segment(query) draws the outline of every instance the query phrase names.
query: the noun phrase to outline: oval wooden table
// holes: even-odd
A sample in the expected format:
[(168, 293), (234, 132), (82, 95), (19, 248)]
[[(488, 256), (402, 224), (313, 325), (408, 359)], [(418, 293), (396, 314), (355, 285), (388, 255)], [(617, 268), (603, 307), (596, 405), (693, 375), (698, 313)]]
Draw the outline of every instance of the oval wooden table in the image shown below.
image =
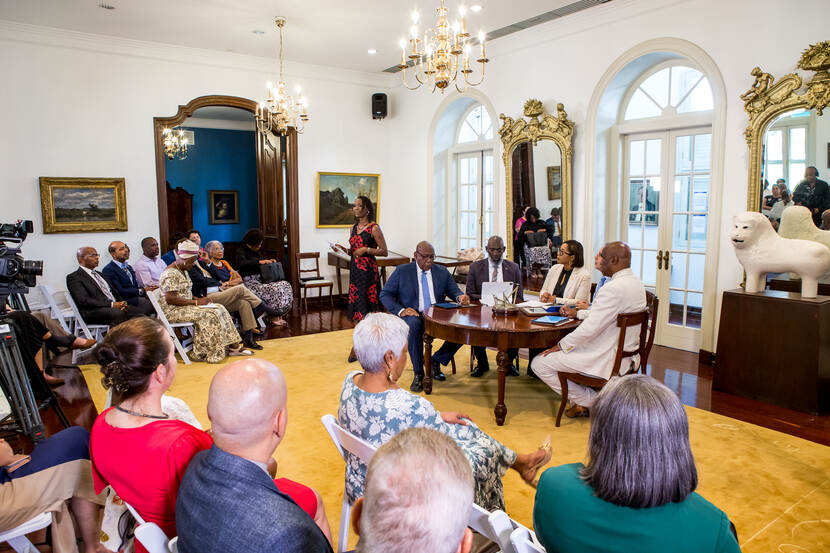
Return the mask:
[(425, 373), (423, 384), (425, 394), (432, 394), (432, 372), (431, 368), (432, 342), (436, 338), (451, 342), (473, 346), (494, 347), (498, 349), (497, 359), (498, 369), (498, 401), (494, 410), (496, 421), (499, 426), (504, 424), (507, 410), (504, 400), (506, 373), (510, 365), (507, 348), (548, 348), (553, 346), (563, 337), (575, 329), (580, 323), (575, 320), (558, 326), (537, 324), (532, 324), (534, 319), (519, 312), (508, 315), (495, 315), (489, 306), (475, 305), (465, 308), (447, 309), (433, 306), (424, 311), (424, 350)]

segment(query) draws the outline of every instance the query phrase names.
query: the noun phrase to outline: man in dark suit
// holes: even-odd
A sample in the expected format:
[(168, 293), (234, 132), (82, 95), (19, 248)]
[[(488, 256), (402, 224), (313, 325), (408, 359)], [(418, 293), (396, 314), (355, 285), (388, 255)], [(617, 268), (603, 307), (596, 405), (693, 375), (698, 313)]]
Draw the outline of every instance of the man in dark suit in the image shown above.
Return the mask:
[(112, 289), (104, 277), (99, 271), (95, 270), (99, 263), (99, 256), (96, 250), (90, 247), (82, 247), (76, 253), (80, 268), (66, 276), (67, 288), (85, 322), (97, 324), (105, 324), (114, 326), (131, 318), (145, 315), (139, 308), (130, 305), (120, 297), (116, 290)]
[[(486, 249), (488, 258), (474, 262), (470, 265), (467, 278), (466, 291), (471, 300), (481, 300), (482, 282), (511, 282), (518, 285), (516, 301), (520, 302), (524, 301), (523, 294), (521, 270), (519, 265), (503, 258), (505, 247), (503, 239), (498, 236), (493, 236), (488, 239)], [(489, 365), (485, 347), (474, 346), (473, 351), (477, 364), (476, 369), (470, 374), (474, 377), (480, 377), (489, 370)], [(437, 363), (445, 366), (461, 346), (460, 344), (453, 344), (443, 352), (436, 353), (431, 360), (434, 367)], [(518, 357), (518, 348), (509, 348), (507, 352), (511, 361), (511, 367), (507, 374), (511, 376), (518, 376), (518, 372), (512, 362)]]
[(118, 241), (114, 241), (109, 246), (108, 250), (113, 260), (103, 268), (102, 273), (113, 290), (130, 305), (136, 307), (148, 316), (154, 314), (154, 308), (146, 295), (147, 291), (154, 290), (158, 286), (148, 286), (146, 289), (138, 285), (134, 270), (127, 262), (130, 255), (129, 247), (125, 243)]
[[(433, 246), (429, 242), (423, 241), (418, 244), (414, 253), (414, 262), (400, 266), (393, 272), (380, 293), (380, 300), (388, 311), (403, 318), (409, 327), (408, 351), (415, 375), (409, 390), (420, 393), (423, 389), (422, 381), (424, 375), (423, 344), (424, 325), (421, 313), (434, 304), (449, 300), (465, 304), (469, 304), (469, 297), (461, 291), (449, 272), (445, 267), (434, 264), (435, 254)], [(438, 365), (433, 365), (432, 372), (433, 378), (440, 381), (446, 380)], [(448, 344), (444, 342), (436, 355), (441, 355), (456, 344)]]
[(267, 464), (283, 438), (287, 428), (286, 387), (283, 375), (275, 365), (263, 360), (248, 359), (227, 365), (216, 374), (211, 383), (207, 408), (214, 444), (211, 449), (198, 452), (190, 462), (178, 490), (175, 513), (179, 553), (222, 553), (235, 552), (258, 553), (331, 553), (329, 525), (320, 501), (314, 519), (277, 486), (267, 470)]

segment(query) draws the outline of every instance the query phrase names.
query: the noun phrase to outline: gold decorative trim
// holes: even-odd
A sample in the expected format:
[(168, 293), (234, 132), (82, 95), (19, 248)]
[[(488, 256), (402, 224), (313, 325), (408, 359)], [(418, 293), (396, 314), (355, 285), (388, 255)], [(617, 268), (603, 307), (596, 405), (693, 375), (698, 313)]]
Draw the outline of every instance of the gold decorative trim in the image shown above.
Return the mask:
[(513, 150), (519, 143), (530, 142), (534, 145), (540, 140), (552, 140), (560, 149), (561, 154), (562, 202), (561, 216), (563, 241), (571, 239), (572, 213), (572, 150), (574, 123), (569, 120), (562, 103), (556, 105), (557, 112), (555, 116), (545, 112), (542, 102), (536, 99), (529, 99), (524, 103), (523, 114), (528, 120), (521, 118), (516, 120), (503, 114), (498, 115), (502, 123), (499, 132), (503, 146), (503, 163), (505, 170), (507, 225), (507, 232), (505, 236), (508, 252), (508, 258), (512, 258), (513, 237), (512, 218), (513, 209), (512, 202), (512, 178), (511, 163)]
[(761, 180), (763, 139), (765, 129), (777, 117), (784, 113), (801, 108), (809, 110), (815, 109), (819, 117), (830, 103), (830, 41), (824, 41), (810, 46), (802, 54), (797, 65), (799, 69), (816, 72), (807, 83), (805, 92), (797, 93), (802, 87), (802, 78), (796, 73), (788, 74), (776, 81), (772, 75), (762, 71), (760, 67), (755, 67), (750, 73), (755, 79), (750, 89), (740, 96), (749, 120), (745, 133), (750, 155), (747, 206), (748, 211), (757, 211), (760, 207), (762, 188)]

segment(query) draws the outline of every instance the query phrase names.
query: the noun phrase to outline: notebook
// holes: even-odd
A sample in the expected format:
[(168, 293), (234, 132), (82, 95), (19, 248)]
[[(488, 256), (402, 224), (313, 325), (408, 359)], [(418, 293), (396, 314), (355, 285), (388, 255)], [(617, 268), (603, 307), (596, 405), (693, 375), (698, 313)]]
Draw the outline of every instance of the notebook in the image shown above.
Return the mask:
[(554, 315), (549, 315), (547, 316), (540, 317), (531, 322), (536, 323), (554, 325), (558, 325), (563, 324), (571, 320), (567, 317), (558, 316)]

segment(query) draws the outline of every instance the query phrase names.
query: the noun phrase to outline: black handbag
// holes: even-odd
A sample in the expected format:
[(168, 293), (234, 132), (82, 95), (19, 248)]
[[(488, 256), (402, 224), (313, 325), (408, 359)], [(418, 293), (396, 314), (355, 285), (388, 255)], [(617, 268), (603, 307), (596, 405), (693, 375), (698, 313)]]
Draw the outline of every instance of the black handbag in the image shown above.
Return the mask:
[(529, 248), (530, 247), (534, 247), (547, 246), (547, 239), (548, 241), (547, 233), (543, 232), (533, 232), (525, 235), (525, 240)]
[(260, 270), (261, 282), (266, 283), (277, 282), (285, 279), (285, 274), (282, 266), (280, 262), (274, 262), (266, 264), (260, 264)]

